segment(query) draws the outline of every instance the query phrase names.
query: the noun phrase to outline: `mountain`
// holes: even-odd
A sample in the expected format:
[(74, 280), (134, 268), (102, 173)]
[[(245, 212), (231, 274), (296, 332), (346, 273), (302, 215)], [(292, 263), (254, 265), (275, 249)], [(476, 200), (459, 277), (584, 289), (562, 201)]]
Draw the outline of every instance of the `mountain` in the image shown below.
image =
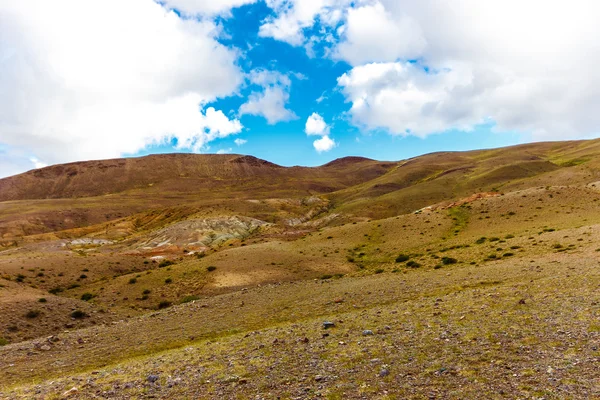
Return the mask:
[(251, 156), (175, 154), (55, 165), (0, 180), (0, 357), (0, 398), (249, 398), (533, 398), (598, 398), (597, 380), (599, 295), (600, 187), (600, 140), (525, 144), (506, 148), (460, 152), (440, 152), (392, 162), (348, 156), (318, 167), (284, 167)]

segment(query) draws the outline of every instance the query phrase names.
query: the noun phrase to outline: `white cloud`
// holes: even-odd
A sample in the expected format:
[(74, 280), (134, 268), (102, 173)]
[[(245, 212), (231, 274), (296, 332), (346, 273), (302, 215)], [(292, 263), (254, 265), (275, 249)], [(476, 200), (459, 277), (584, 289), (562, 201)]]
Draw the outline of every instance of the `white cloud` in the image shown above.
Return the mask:
[(305, 131), (307, 135), (318, 135), (325, 136), (329, 134), (330, 129), (324, 120), (322, 116), (317, 113), (313, 113), (307, 120), (305, 126)]
[(299, 46), (305, 44), (306, 40), (304, 33), (304, 29), (312, 27), (317, 19), (325, 26), (335, 26), (342, 18), (342, 6), (350, 3), (350, 0), (266, 0), (266, 4), (276, 12), (275, 17), (268, 18), (260, 28), (259, 35), (263, 37), (270, 37), (280, 41), (283, 41), (295, 46)]
[(221, 149), (216, 152), (216, 154), (228, 154), (232, 152), (232, 148), (227, 148), (229, 149)]
[(32, 157), (29, 159), (36, 169), (43, 168), (49, 165), (43, 162), (42, 162), (35, 157)]
[(328, 136), (323, 136), (323, 137), (313, 142), (313, 145), (317, 152), (322, 153), (320, 152), (325, 152), (329, 151), (335, 147), (336, 143)]
[(402, 15), (395, 17), (388, 12), (380, 2), (370, 5), (348, 10), (346, 22), (343, 32), (344, 41), (338, 46), (336, 56), (345, 60), (354, 65), (359, 65), (367, 62), (378, 61), (395, 61), (400, 58), (405, 59), (415, 58), (420, 55), (426, 43), (421, 33), (419, 24), (410, 16)]
[(189, 15), (207, 15), (230, 14), (231, 9), (256, 2), (258, 0), (180, 0), (162, 0), (161, 2), (166, 6), (177, 10)]
[(334, 140), (331, 139), (329, 135), (330, 131), (330, 128), (324, 120), (322, 116), (315, 112), (309, 116), (305, 124), (305, 133), (309, 136), (313, 135), (322, 136), (321, 138), (314, 141), (313, 144), (314, 147), (318, 153), (330, 151), (332, 149), (337, 145)]
[[(553, 139), (589, 137), (600, 133), (600, 114), (595, 111), (600, 101), (600, 49), (592, 38), (600, 37), (600, 26), (596, 22), (600, 15), (600, 3), (584, 0), (547, 2), (540, 0), (524, 2), (515, 0), (493, 1), (464, 0), (450, 3), (427, 0), (417, 2), (382, 0), (371, 6), (348, 11), (344, 27), (340, 30), (342, 39), (335, 54), (356, 66), (337, 81), (351, 105), (350, 114), (355, 123), (371, 129), (382, 128), (396, 134), (413, 134), (421, 136), (454, 128), (468, 130), (481, 123), (494, 121), (498, 131), (516, 131), (531, 134), (534, 139)], [(419, 59), (419, 64), (407, 63), (411, 59)]]
[(149, 145), (176, 138), (181, 145), (197, 150), (213, 139), (239, 132), (242, 128), (239, 121), (229, 119), (220, 111), (204, 107), (208, 102), (235, 93), (243, 80), (243, 75), (236, 65), (238, 54), (217, 42), (218, 28), (210, 21), (181, 18), (151, 0), (91, 0), (84, 2), (72, 0), (30, 0), (0, 3), (0, 145), (24, 148), (41, 160), (50, 163), (96, 158), (117, 157), (125, 153), (134, 153)]
[(239, 138), (237, 139), (235, 139), (234, 142), (237, 146), (241, 146), (247, 143), (247, 140)]
[[(592, 0), (555, 1), (535, 0), (526, 1), (512, 0), (460, 0), (456, 2), (392, 0), (313, 0), (268, 0), (267, 4), (277, 13), (261, 27), (261, 34), (297, 46), (304, 45), (312, 56), (317, 43), (325, 46), (325, 54), (347, 62), (356, 67), (339, 79), (340, 85), (352, 105), (350, 114), (355, 123), (372, 129), (381, 128), (395, 134), (415, 134), (422, 136), (455, 128), (468, 130), (483, 122), (496, 122), (496, 130), (528, 133), (536, 139), (551, 139), (589, 137), (600, 133), (600, 114), (595, 111), (600, 101), (600, 48), (594, 39), (600, 36), (600, 3)], [(305, 38), (305, 31), (320, 21), (320, 35)], [(409, 64), (409, 60), (419, 60), (419, 64)]]
[(276, 71), (260, 70), (253, 70), (249, 75), (249, 81), (255, 85), (262, 86), (263, 92), (252, 92), (249, 96), (247, 102), (241, 105), (239, 111), (240, 115), (253, 115), (262, 116), (272, 125), (282, 121), (289, 121), (297, 118), (296, 114), (285, 107), (289, 99), (289, 94), (291, 83), (290, 78)]

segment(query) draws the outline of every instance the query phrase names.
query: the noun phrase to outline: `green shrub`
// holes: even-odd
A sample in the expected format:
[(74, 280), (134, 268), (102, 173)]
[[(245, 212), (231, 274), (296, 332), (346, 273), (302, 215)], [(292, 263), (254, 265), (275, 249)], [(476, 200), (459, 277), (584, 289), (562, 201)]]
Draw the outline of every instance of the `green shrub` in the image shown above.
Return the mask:
[(442, 260), (442, 264), (446, 265), (455, 264), (459, 261), (458, 260), (454, 258), (448, 257), (443, 257)]
[(46, 303), (47, 301), (47, 299), (45, 298), (39, 298), (38, 301), (40, 303)]
[(77, 319), (82, 319), (88, 317), (88, 314), (83, 311), (79, 310), (74, 310), (70, 315), (72, 318)]
[(169, 278), (165, 279), (165, 284), (169, 284), (173, 282), (172, 278)]
[(402, 254), (398, 255), (395, 261), (398, 263), (408, 261), (410, 258), (410, 256), (405, 254)]
[(187, 303), (201, 299), (199, 298), (201, 297), (194, 295), (188, 295), (190, 296), (185, 296), (181, 301), (181, 303)]
[(158, 309), (162, 309), (170, 307), (172, 304), (171, 302), (167, 301), (161, 301), (158, 306)]
[(375, 274), (380, 274), (386, 271), (383, 269), (377, 269), (376, 271), (375, 269)]
[(208, 266), (207, 269), (208, 272), (211, 272), (216, 270), (218, 268), (215, 266)]
[(85, 293), (81, 295), (81, 300), (86, 301), (88, 301), (94, 298), (95, 296), (91, 293)]
[(421, 267), (421, 264), (415, 261), (408, 261), (406, 265), (411, 268), (417, 268)]
[(130, 284), (134, 284), (137, 283), (137, 279), (135, 278), (131, 278), (128, 283)]
[(40, 314), (40, 311), (38, 310), (29, 310), (25, 315), (25, 317), (29, 319), (33, 319), (37, 318)]
[(478, 239), (477, 239), (475, 243), (478, 244), (483, 244), (487, 239), (486, 237), (482, 237)]
[(141, 293), (144, 295), (149, 295), (151, 292), (151, 290), (147, 289), (146, 289)]
[(8, 340), (1, 337), (0, 338), (0, 347), (3, 346), (7, 345), (9, 343)]
[(158, 266), (159, 268), (163, 268), (174, 264), (174, 262), (170, 260), (164, 260), (160, 262)]
[(64, 291), (64, 289), (60, 287), (56, 287), (51, 289), (50, 288), (49, 293), (54, 294), (55, 294), (55, 295)]
[(323, 275), (322, 275), (320, 279), (324, 280), (333, 278), (333, 275), (327, 274)]

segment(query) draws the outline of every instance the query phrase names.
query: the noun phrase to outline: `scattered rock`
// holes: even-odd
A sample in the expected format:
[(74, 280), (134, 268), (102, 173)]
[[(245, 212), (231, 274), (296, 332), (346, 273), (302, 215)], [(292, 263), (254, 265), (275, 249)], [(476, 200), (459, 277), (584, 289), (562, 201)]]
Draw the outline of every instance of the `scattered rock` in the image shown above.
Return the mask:
[(369, 336), (374, 335), (373, 331), (371, 330), (363, 330), (362, 335), (365, 336)]
[(62, 394), (63, 397), (70, 397), (76, 395), (79, 391), (80, 390), (76, 387), (73, 387)]
[(40, 345), (40, 350), (47, 351), (51, 350), (51, 347), (48, 345), (42, 345), (41, 347)]
[(154, 383), (158, 381), (159, 380), (159, 376), (157, 375), (150, 375), (147, 377), (147, 381), (151, 383)]
[(390, 372), (389, 371), (387, 368), (383, 368), (383, 370), (382, 368), (378, 375), (383, 378), (383, 377), (388, 376)]
[(335, 323), (334, 323), (330, 321), (324, 321), (322, 325), (323, 327), (323, 329), (329, 329), (335, 327)]
[(314, 379), (315, 381), (319, 382), (324, 380), (324, 377), (321, 375), (316, 375)]
[(518, 303), (519, 305), (523, 305), (527, 303), (526, 302), (525, 299), (520, 299)]

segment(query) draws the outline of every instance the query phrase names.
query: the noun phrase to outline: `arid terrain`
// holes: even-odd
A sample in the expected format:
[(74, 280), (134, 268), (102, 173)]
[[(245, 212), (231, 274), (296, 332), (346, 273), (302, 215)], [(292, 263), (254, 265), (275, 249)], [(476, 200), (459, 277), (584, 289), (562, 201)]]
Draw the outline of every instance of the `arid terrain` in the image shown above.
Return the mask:
[(173, 154), (57, 165), (0, 180), (0, 398), (5, 399), (413, 399), (591, 399), (600, 397), (600, 140), (540, 143), (491, 150), (434, 153), (392, 163), (350, 156), (319, 167), (283, 167), (250, 156)]

